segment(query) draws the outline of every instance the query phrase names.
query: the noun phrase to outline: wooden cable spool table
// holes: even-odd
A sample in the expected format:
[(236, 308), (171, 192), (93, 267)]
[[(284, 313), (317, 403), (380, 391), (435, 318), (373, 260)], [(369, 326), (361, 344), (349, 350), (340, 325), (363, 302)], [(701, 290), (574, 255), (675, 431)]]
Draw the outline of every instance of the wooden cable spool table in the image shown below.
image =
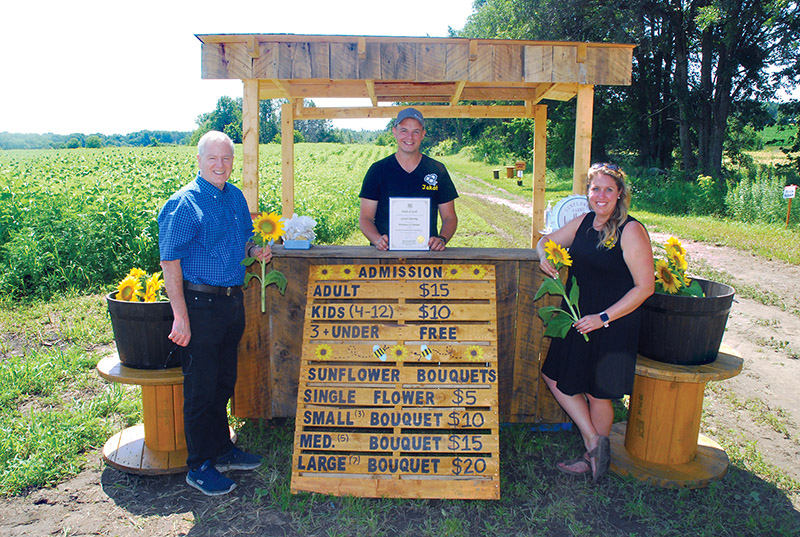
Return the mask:
[(117, 354), (112, 354), (100, 360), (96, 367), (100, 376), (112, 382), (141, 385), (142, 393), (143, 423), (128, 428), (111, 437), (103, 446), (103, 457), (109, 465), (128, 473), (152, 475), (179, 473), (187, 471), (186, 461), (187, 453), (183, 417), (183, 375), (180, 367), (167, 369), (135, 369), (122, 365)]
[(730, 349), (724, 349), (710, 364), (697, 365), (669, 364), (638, 356), (634, 386), (629, 405), (628, 422), (614, 424), (610, 438), (612, 447), (611, 470), (622, 475), (632, 475), (638, 479), (666, 488), (701, 488), (725, 475), (729, 464), (727, 454), (717, 443), (699, 432), (705, 386), (707, 382), (732, 378), (741, 372), (743, 360)]

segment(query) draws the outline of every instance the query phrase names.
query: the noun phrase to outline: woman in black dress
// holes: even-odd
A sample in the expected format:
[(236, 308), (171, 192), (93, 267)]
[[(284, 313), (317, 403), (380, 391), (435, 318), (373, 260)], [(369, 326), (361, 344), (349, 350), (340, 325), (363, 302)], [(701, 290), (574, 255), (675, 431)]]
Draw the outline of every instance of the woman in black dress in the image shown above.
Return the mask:
[(558, 470), (571, 475), (591, 474), (595, 483), (607, 470), (610, 463), (609, 435), (613, 421), (612, 401), (632, 392), (640, 318), (638, 308), (654, 291), (653, 257), (649, 237), (643, 225), (628, 215), (630, 193), (624, 172), (616, 165), (600, 163), (590, 166), (587, 177), (587, 196), (591, 212), (575, 218), (559, 229), (541, 238), (537, 246), (541, 270), (551, 277), (558, 277), (558, 272), (546, 257), (543, 245), (550, 240), (568, 249), (573, 263), (569, 269), (568, 292), (572, 276), (576, 277), (580, 292), (579, 307), (583, 317), (576, 322), (565, 338), (553, 338), (542, 372), (545, 381), (558, 402), (576, 424), (582, 436), (586, 452), (578, 458), (557, 464)]

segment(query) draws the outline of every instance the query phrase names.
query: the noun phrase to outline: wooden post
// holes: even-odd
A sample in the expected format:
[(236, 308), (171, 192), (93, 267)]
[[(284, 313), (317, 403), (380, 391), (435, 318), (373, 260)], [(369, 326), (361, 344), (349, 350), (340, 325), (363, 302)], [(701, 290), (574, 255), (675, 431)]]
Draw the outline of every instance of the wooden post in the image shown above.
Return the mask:
[(545, 183), (546, 161), (547, 130), (546, 126), (547, 120), (547, 106), (538, 104), (534, 109), (534, 140), (533, 163), (532, 196), (533, 217), (532, 222), (532, 248), (535, 248), (541, 235), (540, 231), (545, 228)]
[(258, 79), (247, 79), (242, 81), (244, 85), (243, 100), (243, 139), (242, 190), (251, 213), (259, 213), (258, 196), (259, 178), (258, 174), (259, 152), (259, 112)]
[(282, 215), (287, 218), (291, 218), (294, 211), (294, 115), (292, 103), (284, 103), (281, 108), (281, 133), (282, 155)]
[(573, 175), (573, 194), (580, 195), (585, 193), (585, 187), (586, 173), (589, 167), (591, 158), (591, 151), (593, 100), (593, 85), (582, 85), (578, 85), (575, 132), (575, 141)]

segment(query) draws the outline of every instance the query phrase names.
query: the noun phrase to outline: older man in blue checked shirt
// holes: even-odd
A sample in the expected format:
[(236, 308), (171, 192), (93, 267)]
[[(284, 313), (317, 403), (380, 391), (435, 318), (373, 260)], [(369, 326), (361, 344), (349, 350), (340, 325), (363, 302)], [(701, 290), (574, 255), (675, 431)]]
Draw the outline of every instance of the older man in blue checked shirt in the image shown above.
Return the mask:
[(253, 231), (249, 209), (241, 191), (227, 182), (232, 172), (235, 146), (228, 136), (213, 130), (203, 136), (198, 143), (199, 172), (196, 178), (170, 197), (158, 216), (160, 253), (165, 285), (175, 317), (169, 339), (179, 346), (184, 380), (184, 424), (187, 446), (188, 484), (208, 495), (224, 495), (235, 489), (235, 482), (220, 473), (227, 470), (252, 470), (261, 465), (261, 457), (241, 451), (230, 440), (226, 405), (233, 394), (237, 372), (237, 347), (245, 326), (242, 288), (245, 270), (240, 261), (247, 256), (260, 257), (268, 262), (272, 255), (269, 247), (263, 248), (248, 241)]

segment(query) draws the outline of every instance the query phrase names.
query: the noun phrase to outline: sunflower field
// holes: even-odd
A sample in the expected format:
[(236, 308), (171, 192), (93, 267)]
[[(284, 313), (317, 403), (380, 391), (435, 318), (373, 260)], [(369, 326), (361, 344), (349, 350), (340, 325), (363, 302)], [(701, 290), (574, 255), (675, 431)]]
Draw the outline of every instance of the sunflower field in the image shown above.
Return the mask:
[[(30, 297), (47, 298), (70, 291), (105, 291), (136, 266), (150, 272), (159, 270), (157, 213), (170, 195), (195, 177), (197, 170), (196, 147), (175, 146), (171, 147), (58, 150), (0, 151), (0, 263), (5, 269), (0, 276), (0, 296), (15, 299)], [(297, 214), (311, 216), (317, 221), (317, 243), (341, 243), (358, 225), (358, 194), (362, 178), (370, 164), (391, 152), (391, 148), (367, 145), (297, 144), (295, 150), (295, 205)], [(260, 147), (260, 211), (281, 212), (281, 164), (280, 145), (271, 144)], [(231, 182), (241, 187), (241, 147), (236, 147), (236, 163)]]

